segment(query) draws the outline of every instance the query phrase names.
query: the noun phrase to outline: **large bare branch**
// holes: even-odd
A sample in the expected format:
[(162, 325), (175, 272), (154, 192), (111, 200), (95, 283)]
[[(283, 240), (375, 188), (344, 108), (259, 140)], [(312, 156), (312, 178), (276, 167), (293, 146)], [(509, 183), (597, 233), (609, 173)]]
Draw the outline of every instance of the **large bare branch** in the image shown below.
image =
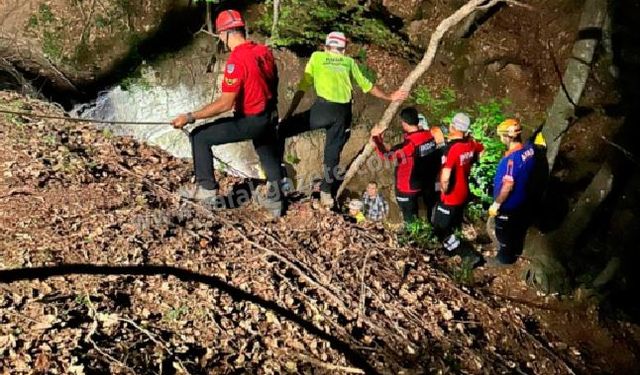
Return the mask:
[[(420, 62), (404, 81), (400, 88), (401, 90), (410, 91), (421, 76), (429, 69), (433, 62), (439, 45), (444, 36), (448, 31), (474, 13), (479, 10), (487, 9), (503, 2), (512, 5), (519, 5), (521, 4), (511, 0), (471, 0), (447, 18), (440, 22), (431, 36), (429, 44), (423, 57)], [(346, 173), (344, 179), (336, 195), (340, 196), (350, 181), (362, 167), (373, 151), (373, 147), (368, 143), (363, 150), (353, 162)], [(377, 126), (383, 129), (387, 129), (403, 102), (392, 102), (387, 108), (383, 116)]]

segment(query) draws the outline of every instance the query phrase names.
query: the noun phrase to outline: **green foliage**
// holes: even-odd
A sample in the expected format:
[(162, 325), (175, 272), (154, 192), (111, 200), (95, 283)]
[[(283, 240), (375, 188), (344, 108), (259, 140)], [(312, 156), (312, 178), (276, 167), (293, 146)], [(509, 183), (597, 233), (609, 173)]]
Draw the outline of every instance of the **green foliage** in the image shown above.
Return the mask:
[(42, 48), (45, 55), (52, 59), (57, 60), (62, 57), (62, 45), (57, 33), (46, 30), (43, 33), (43, 41)]
[(476, 222), (480, 221), (484, 219), (485, 212), (485, 208), (481, 202), (477, 201), (472, 201), (466, 206), (465, 216), (471, 220), (472, 222)]
[(402, 245), (412, 245), (421, 248), (430, 248), (436, 246), (438, 242), (431, 225), (428, 221), (421, 218), (419, 218), (414, 221), (406, 225), (403, 233), (400, 234), (399, 241)]
[(188, 309), (184, 306), (179, 306), (181, 307), (175, 308), (170, 309), (164, 313), (164, 320), (169, 321), (176, 321), (180, 320), (181, 317), (188, 313)]
[(359, 68), (362, 73), (370, 82), (375, 83), (377, 79), (377, 73), (371, 68), (366, 64), (367, 58), (367, 52), (365, 48), (360, 48), (354, 58), (357, 63)]
[(30, 16), (30, 17), (27, 24), (27, 29), (31, 29), (36, 28), (39, 24), (38, 17), (34, 14)]
[(97, 15), (95, 21), (96, 27), (100, 28), (104, 28), (108, 27), (111, 23), (111, 21), (101, 15)]
[(85, 294), (78, 294), (75, 299), (75, 303), (80, 305), (89, 306), (91, 303), (90, 296)]
[(434, 95), (426, 86), (419, 86), (412, 95), (412, 100), (416, 105), (421, 106), (427, 109), (427, 118), (430, 120), (444, 122), (446, 116), (451, 115), (455, 107), (457, 97), (455, 91), (450, 88), (445, 89), (438, 95)]
[(120, 82), (120, 86), (122, 90), (126, 91), (131, 90), (134, 86), (142, 90), (146, 91), (151, 89), (151, 84), (143, 74), (143, 68), (139, 67)]
[(102, 131), (103, 136), (108, 139), (110, 139), (114, 137), (113, 131), (108, 128), (104, 128)]
[(295, 165), (297, 164), (302, 160), (293, 154), (287, 154), (285, 158), (285, 160), (288, 164)]
[(53, 14), (49, 5), (42, 3), (44, 4), (40, 4), (39, 11), (39, 19), (44, 23), (51, 23), (55, 18), (54, 14)]
[(473, 272), (475, 259), (467, 257), (463, 257), (460, 263), (456, 264), (451, 267), (451, 275), (453, 280), (458, 284), (469, 286), (474, 283), (474, 274)]
[[(400, 37), (395, 34), (380, 20), (366, 14), (364, 5), (352, 0), (282, 0), (280, 6), (279, 21), (277, 25), (277, 36), (274, 35), (271, 41), (274, 45), (290, 47), (314, 47), (323, 42), (327, 33), (331, 31), (344, 31), (351, 40), (368, 43), (372, 43), (384, 48), (399, 50), (403, 44)], [(273, 0), (267, 0), (262, 18), (258, 22), (258, 26), (261, 31), (267, 34), (271, 32), (273, 21)]]
[(39, 7), (36, 13), (32, 14), (29, 18), (25, 27), (26, 30), (34, 32), (42, 38), (42, 50), (45, 55), (54, 61), (62, 59), (62, 43), (58, 31), (55, 27), (56, 18), (52, 11), (51, 7), (47, 4), (43, 2)]
[(471, 128), (471, 133), (472, 137), (484, 145), (485, 150), (482, 156), (472, 169), (470, 179), (470, 190), (479, 199), (482, 204), (487, 205), (492, 203), (493, 197), (489, 194), (495, 175), (497, 165), (502, 157), (505, 150), (505, 146), (500, 141), (496, 134), (495, 129), (500, 122), (504, 121), (506, 117), (503, 111), (504, 106), (508, 104), (508, 101), (492, 99), (486, 103), (476, 103), (474, 109), (471, 114), (473, 117), (473, 122)]

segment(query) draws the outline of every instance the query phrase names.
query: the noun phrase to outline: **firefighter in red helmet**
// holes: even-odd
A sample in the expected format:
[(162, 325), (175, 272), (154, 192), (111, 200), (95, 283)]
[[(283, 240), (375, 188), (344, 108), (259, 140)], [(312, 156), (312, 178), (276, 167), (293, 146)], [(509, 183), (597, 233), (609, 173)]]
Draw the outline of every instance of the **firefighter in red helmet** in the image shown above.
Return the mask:
[(213, 102), (196, 111), (182, 114), (172, 120), (172, 125), (177, 129), (201, 119), (208, 119), (234, 109), (233, 116), (214, 120), (198, 127), (192, 131), (190, 137), (196, 181), (196, 185), (182, 188), (179, 194), (186, 198), (213, 203), (218, 200), (218, 186), (213, 173), (213, 161), (212, 146), (248, 140), (252, 141), (268, 180), (268, 192), (262, 201), (264, 206), (276, 217), (282, 214), (283, 204), (278, 182), (283, 178), (275, 146), (277, 120), (277, 96), (278, 74), (273, 54), (268, 47), (246, 39), (245, 21), (237, 10), (226, 10), (219, 13), (215, 21), (216, 29), (219, 38), (231, 52), (226, 64), (221, 89), (222, 94)]

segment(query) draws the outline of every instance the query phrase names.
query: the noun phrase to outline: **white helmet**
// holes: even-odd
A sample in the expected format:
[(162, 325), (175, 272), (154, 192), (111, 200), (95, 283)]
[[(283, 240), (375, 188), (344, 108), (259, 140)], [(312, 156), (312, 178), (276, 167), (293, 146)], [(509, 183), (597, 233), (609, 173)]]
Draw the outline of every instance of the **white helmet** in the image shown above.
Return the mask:
[(469, 131), (470, 123), (471, 123), (470, 119), (466, 114), (462, 113), (459, 113), (455, 114), (451, 122), (451, 124), (455, 129), (465, 133)]
[(347, 40), (347, 39), (344, 33), (335, 31), (328, 34), (325, 41), (325, 45), (330, 47), (341, 48), (346, 48)]

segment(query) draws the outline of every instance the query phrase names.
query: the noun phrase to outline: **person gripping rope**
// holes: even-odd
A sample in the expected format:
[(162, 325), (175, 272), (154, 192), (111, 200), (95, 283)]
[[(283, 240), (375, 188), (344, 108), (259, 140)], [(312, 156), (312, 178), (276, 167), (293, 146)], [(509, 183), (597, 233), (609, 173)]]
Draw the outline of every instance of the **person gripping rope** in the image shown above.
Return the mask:
[[(344, 55), (348, 40), (342, 32), (332, 32), (327, 35), (325, 42), (325, 50), (314, 52), (306, 65), (304, 73), (294, 97), (287, 112), (280, 122), (278, 132), (280, 141), (279, 148), (279, 155), (283, 157), (285, 139), (314, 129), (326, 129), (326, 136), (323, 165), (323, 181), (321, 186), (320, 199), (323, 206), (330, 207), (334, 206), (334, 197), (340, 182), (343, 177), (338, 169), (341, 150), (349, 139), (352, 116), (352, 96), (353, 80), (366, 93), (388, 101), (404, 100), (409, 96), (407, 92), (398, 90), (390, 95), (386, 94), (371, 82), (363, 75), (354, 59)], [(301, 113), (293, 114), (306, 93), (312, 86), (315, 90), (317, 99), (310, 109)]]
[(277, 100), (278, 72), (272, 52), (265, 46), (246, 39), (245, 23), (240, 13), (234, 10), (226, 10), (219, 13), (215, 21), (216, 31), (220, 39), (231, 52), (226, 64), (221, 89), (222, 93), (219, 98), (197, 111), (180, 115), (170, 122), (176, 128), (182, 128), (189, 123), (217, 116), (233, 109), (234, 113), (233, 117), (221, 118), (198, 127), (192, 131), (190, 137), (196, 181), (195, 186), (182, 188), (179, 192), (183, 197), (200, 201), (215, 202), (218, 195), (218, 185), (213, 173), (213, 161), (212, 146), (248, 140), (252, 141), (268, 180), (268, 197), (262, 200), (265, 207), (275, 217), (282, 215), (283, 204), (277, 183), (283, 178), (276, 146)]
[(484, 146), (471, 138), (468, 134), (471, 122), (469, 117), (462, 113), (457, 113), (453, 118), (449, 127), (449, 138), (442, 157), (442, 168), (440, 174), (440, 200), (436, 205), (432, 217), (432, 222), (435, 233), (442, 242), (447, 251), (453, 251), (460, 245), (460, 241), (454, 232), (461, 227), (463, 217), (463, 213), (469, 197), (469, 185), (468, 181), (472, 166), (478, 159), (484, 150)]
[(533, 144), (529, 143), (523, 144), (521, 136), (522, 128), (520, 122), (515, 119), (507, 119), (498, 125), (497, 133), (502, 143), (506, 145), (508, 150), (498, 164), (494, 181), (494, 201), (489, 210), (489, 216), (495, 217), (495, 231), (499, 244), (497, 256), (486, 261), (489, 266), (497, 266), (511, 264), (516, 261), (522, 252), (530, 215), (530, 188), (529, 181), (534, 170), (535, 160), (535, 150)]
[[(371, 142), (380, 158), (395, 161), (396, 165), (395, 177), (396, 193), (396, 200), (401, 210), (405, 223), (410, 223), (418, 217), (418, 200), (426, 186), (434, 186), (439, 164), (439, 155), (437, 151), (437, 144), (432, 134), (427, 130), (420, 130), (418, 112), (414, 107), (409, 107), (402, 110), (399, 115), (404, 133), (404, 142), (391, 148), (387, 147), (384, 143), (382, 130), (374, 127), (371, 131)], [(426, 173), (432, 176), (429, 180), (425, 180)]]

